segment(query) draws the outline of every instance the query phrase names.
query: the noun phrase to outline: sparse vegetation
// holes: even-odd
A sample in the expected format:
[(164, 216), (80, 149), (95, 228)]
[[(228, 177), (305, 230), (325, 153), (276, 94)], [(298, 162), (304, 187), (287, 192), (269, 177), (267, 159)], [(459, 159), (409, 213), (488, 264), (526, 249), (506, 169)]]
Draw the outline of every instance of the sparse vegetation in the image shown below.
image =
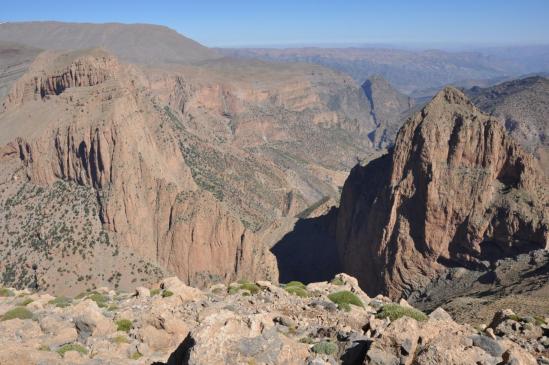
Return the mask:
[(73, 343), (71, 344), (66, 344), (60, 347), (56, 352), (63, 357), (64, 357), (65, 353), (71, 351), (76, 351), (84, 355), (88, 354), (88, 350), (80, 344)]
[(349, 291), (339, 291), (328, 295), (328, 298), (337, 305), (340, 310), (348, 311), (352, 310), (350, 304), (358, 307), (362, 307), (364, 306), (361, 300), (353, 293)]
[(30, 298), (26, 298), (22, 300), (18, 305), (22, 306), (26, 306), (34, 301)]
[(89, 299), (95, 302), (100, 307), (106, 307), (108, 302), (108, 298), (104, 295), (97, 292), (92, 292), (86, 297)]
[(0, 297), (10, 297), (14, 296), (14, 292), (6, 288), (0, 288)]
[(341, 278), (337, 277), (336, 277), (329, 282), (333, 285), (341, 286), (345, 284)]
[(174, 293), (172, 291), (168, 290), (164, 290), (162, 293), (162, 297), (164, 298), (173, 296)]
[(66, 297), (60, 296), (61, 297), (57, 297), (49, 302), (49, 304), (53, 305), (59, 308), (65, 308), (71, 305), (72, 304), (72, 300), (71, 299)]
[(380, 309), (376, 315), (377, 318), (388, 318), (392, 321), (396, 320), (401, 317), (406, 316), (414, 319), (418, 321), (424, 321), (428, 319), (426, 314), (416, 309), (412, 308), (405, 307), (397, 304), (384, 304)]
[(33, 317), (33, 313), (26, 308), (24, 307), (16, 307), (12, 309), (3, 314), (0, 318), (1, 321), (5, 321), (15, 319), (32, 319)]
[(338, 347), (335, 343), (328, 341), (321, 341), (323, 342), (316, 343), (311, 349), (311, 351), (318, 354), (322, 354), (331, 355), (337, 352), (338, 351)]
[(130, 359), (135, 360), (137, 360), (141, 358), (142, 357), (142, 353), (141, 355), (140, 353), (136, 351), (136, 352), (133, 353), (130, 357)]
[(129, 343), (129, 339), (125, 336), (123, 335), (119, 335), (113, 338), (113, 342), (118, 345), (121, 344), (125, 343)]
[(116, 320), (117, 329), (118, 331), (129, 332), (133, 327), (133, 322), (127, 319), (121, 319), (117, 321)]
[(157, 295), (161, 294), (160, 293), (160, 289), (158, 288), (154, 288), (150, 290), (150, 295), (151, 297)]
[(309, 296), (309, 292), (303, 287), (297, 286), (286, 286), (285, 289), (288, 293), (304, 298)]

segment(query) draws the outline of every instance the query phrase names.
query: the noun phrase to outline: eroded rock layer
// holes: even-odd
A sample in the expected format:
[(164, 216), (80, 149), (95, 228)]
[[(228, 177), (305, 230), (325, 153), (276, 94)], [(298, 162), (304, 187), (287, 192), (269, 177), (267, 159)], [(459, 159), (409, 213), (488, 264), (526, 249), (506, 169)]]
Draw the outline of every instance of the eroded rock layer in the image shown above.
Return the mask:
[(500, 122), (482, 113), (459, 91), (453, 88), (445, 88), (420, 112), (408, 120), (398, 133), (394, 149), (388, 154), (363, 166), (356, 166), (345, 183), (338, 215), (337, 242), (344, 269), (357, 277), (369, 293), (384, 292), (395, 298), (424, 285), (448, 266), (482, 267), (500, 258), (548, 246), (549, 226), (547, 182), (536, 161), (508, 136)]

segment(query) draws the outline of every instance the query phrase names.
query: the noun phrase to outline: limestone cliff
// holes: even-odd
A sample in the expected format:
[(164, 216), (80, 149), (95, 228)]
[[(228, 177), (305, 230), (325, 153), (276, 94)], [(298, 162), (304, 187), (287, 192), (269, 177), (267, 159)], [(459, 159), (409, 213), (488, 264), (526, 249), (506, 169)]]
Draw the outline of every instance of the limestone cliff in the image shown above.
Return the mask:
[(338, 247), (344, 269), (358, 278), (362, 286), (371, 294), (382, 292), (397, 297), (425, 284), (448, 266), (478, 266), (497, 259), (538, 248), (548, 248), (549, 220), (547, 181), (533, 157), (526, 153), (506, 133), (500, 122), (482, 113), (458, 90), (446, 87), (422, 110), (407, 121), (398, 134), (394, 148), (389, 154), (371, 162), (366, 166), (355, 166), (345, 184), (338, 215), (337, 234)]
[(155, 102), (144, 86), (145, 76), (136, 68), (122, 64), (101, 49), (64, 54), (47, 53), (38, 58), (27, 74), (15, 83), (4, 104), (4, 112), (0, 114), (0, 124), (5, 132), (0, 142), (19, 152), (5, 155), (2, 164), (19, 159), (24, 168), (24, 176), (30, 183), (48, 188), (60, 180), (77, 184), (94, 190), (99, 208), (97, 216), (106, 230), (123, 248), (176, 274), (187, 283), (200, 284), (213, 280), (230, 280), (242, 275), (252, 278), (265, 276), (258, 272), (270, 270), (263, 260), (263, 252), (252, 233), (208, 192), (201, 191), (195, 183), (179, 147), (177, 139), (166, 121), (167, 115)]

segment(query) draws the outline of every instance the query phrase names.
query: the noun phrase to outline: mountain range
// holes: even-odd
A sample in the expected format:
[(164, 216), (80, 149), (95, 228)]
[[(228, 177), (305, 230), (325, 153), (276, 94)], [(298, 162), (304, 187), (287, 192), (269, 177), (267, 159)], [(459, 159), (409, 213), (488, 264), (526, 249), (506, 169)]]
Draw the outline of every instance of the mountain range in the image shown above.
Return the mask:
[[(200, 342), (219, 334), (211, 325), (241, 336), (256, 299), (266, 319), (254, 324), (254, 344), (228, 344), (226, 361), (247, 358), (266, 343), (287, 343), (264, 329), (285, 323), (288, 344), (303, 360), (311, 350), (295, 337), (315, 328), (314, 336), (340, 342), (341, 357), (358, 341), (355, 364), (432, 363), (433, 356), (421, 363), (422, 340), (414, 339), (405, 350), (390, 350), (383, 332), (397, 318), (379, 319), (384, 309), (412, 310), (410, 304), (434, 315), (435, 325), (457, 328), (472, 342), (473, 330), (452, 321), (489, 324), (493, 313), (508, 308), (513, 310), (474, 336), (492, 337), (487, 328), (504, 333), (508, 355), (495, 351), (487, 363), (510, 364), (515, 345), (523, 359), (545, 357), (543, 324), (549, 312), (548, 264), (549, 234), (548, 148), (549, 80), (539, 75), (510, 79), (519, 75), (547, 70), (542, 46), (519, 57), (503, 50), (459, 52), (382, 49), (209, 49), (163, 26), (30, 22), (0, 24), (0, 277), (2, 293), (27, 296), (26, 287), (65, 298), (79, 295), (78, 314), (68, 309), (59, 321), (71, 323), (71, 342), (47, 345), (50, 349), (77, 342), (93, 350), (96, 337), (113, 335), (108, 312), (88, 302), (108, 293), (118, 320), (132, 311), (136, 328), (128, 355), (139, 354), (170, 363), (204, 363), (221, 360), (216, 346)], [(269, 314), (297, 312), (309, 308), (333, 311), (345, 326), (317, 327), (298, 319), (299, 326)], [(338, 285), (361, 300), (345, 304), (333, 298)], [(243, 326), (242, 332), (225, 327), (231, 320), (206, 319), (209, 308)], [(38, 295), (40, 319), (52, 318), (51, 303)], [(158, 347), (146, 338), (189, 334)], [(142, 321), (144, 307), (159, 310), (149, 324)], [(537, 326), (531, 342), (516, 339), (526, 336), (527, 322)], [(16, 301), (9, 299), (0, 303), (0, 315), (5, 316)], [(508, 333), (497, 325), (513, 318), (518, 324)], [(279, 352), (261, 363), (273, 363), (284, 358)], [(146, 287), (164, 290), (157, 301)], [(406, 314), (410, 319), (428, 320), (423, 313)], [(248, 305), (229, 295), (250, 296)], [(435, 354), (445, 345), (429, 341)], [(41, 323), (39, 338), (51, 328)], [(193, 332), (181, 330), (192, 319)], [(137, 298), (118, 292), (134, 292)]]

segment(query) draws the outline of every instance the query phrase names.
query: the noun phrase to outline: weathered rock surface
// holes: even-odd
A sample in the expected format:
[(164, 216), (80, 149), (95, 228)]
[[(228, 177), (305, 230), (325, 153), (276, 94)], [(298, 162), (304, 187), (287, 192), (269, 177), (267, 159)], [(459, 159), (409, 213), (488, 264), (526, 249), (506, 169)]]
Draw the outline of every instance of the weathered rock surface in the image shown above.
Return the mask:
[[(149, 285), (168, 274), (175, 274), (187, 284), (200, 285), (243, 277), (277, 280), (276, 262), (268, 250), (273, 243), (268, 236), (275, 226), (291, 229), (290, 225), (278, 224), (323, 203), (334, 201), (351, 165), (371, 152), (371, 142), (365, 137), (374, 127), (367, 99), (357, 85), (348, 77), (315, 65), (281, 65), (249, 61), (215, 60), (198, 66), (182, 65), (166, 68), (150, 68), (120, 63), (113, 55), (101, 49), (61, 52), (47, 51), (39, 55), (25, 75), (13, 84), (2, 105), (0, 146), (0, 201), (7, 213), (0, 216), (1, 225), (15, 228), (0, 231), (0, 270), (3, 282), (28, 287), (33, 279), (31, 264), (48, 261), (50, 265), (38, 265), (39, 284), (57, 293), (76, 294), (84, 289), (84, 278), (91, 286), (114, 285), (131, 290), (140, 285)], [(23, 226), (21, 216), (29, 219)], [(67, 284), (58, 282), (61, 275)]]
[[(370, 300), (358, 287), (356, 279), (344, 274), (339, 274), (329, 282), (311, 283), (306, 288), (298, 282), (284, 287), (266, 281), (231, 283), (229, 289), (216, 285), (204, 291), (185, 286), (176, 278), (166, 278), (150, 289), (151, 296), (142, 296), (110, 290), (85, 293), (78, 298), (52, 301), (31, 309), (29, 302), (46, 296), (12, 289), (3, 290), (0, 299), (0, 364), (215, 364), (449, 364), (538, 364), (549, 352), (547, 318), (521, 318), (509, 310), (498, 312), (487, 328), (480, 330), (465, 324), (458, 324), (443, 309), (438, 308), (429, 315), (412, 318), (419, 313), (409, 306), (399, 306), (382, 295)], [(331, 302), (330, 295), (344, 290), (365, 299), (361, 305), (350, 305), (347, 311)], [(31, 310), (30, 315), (22, 319), (3, 318), (14, 308)], [(195, 294), (186, 297), (168, 294), (179, 288), (179, 293), (186, 292)], [(300, 295), (291, 294), (291, 286), (304, 288)], [(390, 306), (392, 311), (390, 318), (383, 315)], [(334, 308), (318, 303), (331, 303)]]
[(338, 215), (337, 238), (343, 269), (356, 277), (369, 294), (382, 292), (396, 298), (428, 283), (449, 266), (483, 267), (504, 257), (548, 247), (549, 239), (548, 182), (535, 160), (507, 135), (502, 125), (496, 120), (482, 113), (459, 91), (453, 88), (445, 88), (420, 112), (408, 120), (399, 132), (394, 149), (387, 155), (372, 161), (366, 167), (356, 166), (345, 183)]
[(504, 121), (505, 128), (514, 139), (525, 149), (534, 155), (540, 162), (544, 172), (549, 171), (549, 141), (547, 137), (549, 133), (549, 79), (539, 76), (534, 76), (510, 81), (486, 88), (475, 87), (465, 91), (475, 105), (484, 112), (496, 115)]

